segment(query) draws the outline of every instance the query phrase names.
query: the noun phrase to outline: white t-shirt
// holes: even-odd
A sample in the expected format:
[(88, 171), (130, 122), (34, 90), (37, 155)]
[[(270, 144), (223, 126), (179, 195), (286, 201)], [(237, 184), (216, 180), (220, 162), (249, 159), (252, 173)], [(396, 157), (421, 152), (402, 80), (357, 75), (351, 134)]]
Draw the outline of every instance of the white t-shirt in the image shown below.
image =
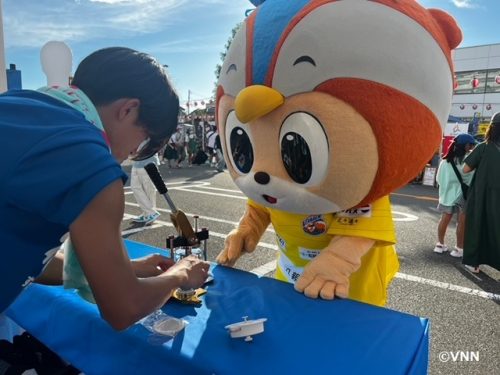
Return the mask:
[(211, 131), (207, 133), (207, 146), (211, 148), (215, 148), (215, 142), (217, 134), (216, 132), (212, 131)]
[(183, 138), (182, 134), (179, 132), (174, 132), (170, 138), (169, 143), (174, 144), (177, 146), (179, 146), (183, 144), (182, 140)]

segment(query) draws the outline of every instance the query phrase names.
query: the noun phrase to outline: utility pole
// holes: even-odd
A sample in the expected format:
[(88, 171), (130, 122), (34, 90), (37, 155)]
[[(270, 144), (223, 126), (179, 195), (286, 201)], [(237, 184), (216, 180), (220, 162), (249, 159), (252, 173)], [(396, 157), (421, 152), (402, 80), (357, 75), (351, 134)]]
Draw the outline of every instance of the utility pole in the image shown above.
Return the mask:
[(188, 123), (190, 123), (190, 118), (191, 120), (190, 113), (190, 91), (188, 88), (188, 93), (187, 110), (187, 115)]

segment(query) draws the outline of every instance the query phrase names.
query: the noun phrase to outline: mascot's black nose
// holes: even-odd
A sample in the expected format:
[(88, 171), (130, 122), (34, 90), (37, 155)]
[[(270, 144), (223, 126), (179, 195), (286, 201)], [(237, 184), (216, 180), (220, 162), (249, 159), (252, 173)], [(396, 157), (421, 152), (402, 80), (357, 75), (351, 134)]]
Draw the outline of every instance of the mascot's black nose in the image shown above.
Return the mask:
[(255, 172), (254, 178), (257, 183), (264, 185), (268, 184), (270, 180), (270, 176), (267, 173), (263, 172), (257, 172), (256, 174)]

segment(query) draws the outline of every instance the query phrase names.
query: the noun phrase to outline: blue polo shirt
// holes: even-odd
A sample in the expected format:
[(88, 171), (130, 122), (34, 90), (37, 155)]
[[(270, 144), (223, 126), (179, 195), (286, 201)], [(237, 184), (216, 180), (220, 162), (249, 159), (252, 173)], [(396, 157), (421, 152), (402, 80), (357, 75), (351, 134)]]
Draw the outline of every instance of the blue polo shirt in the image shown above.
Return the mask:
[(32, 91), (10, 91), (0, 96), (0, 312), (4, 311), (20, 292), (27, 281), (38, 275), (60, 246), (61, 239), (68, 231), (70, 225), (101, 190), (117, 179), (126, 180), (126, 175), (111, 154), (100, 130), (86, 120), (80, 112), (47, 95)]

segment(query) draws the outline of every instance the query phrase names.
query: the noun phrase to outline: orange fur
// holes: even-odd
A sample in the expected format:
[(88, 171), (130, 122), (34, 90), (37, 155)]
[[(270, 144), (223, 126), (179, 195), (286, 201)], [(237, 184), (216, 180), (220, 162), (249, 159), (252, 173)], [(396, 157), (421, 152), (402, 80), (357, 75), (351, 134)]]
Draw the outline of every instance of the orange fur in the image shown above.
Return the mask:
[(378, 142), (379, 168), (371, 189), (365, 198), (358, 204), (359, 206), (372, 202), (409, 182), (425, 165), (438, 147), (441, 140), (441, 128), (439, 122), (430, 110), (417, 100), (405, 94), (384, 85), (370, 81), (358, 79), (344, 79), (340, 78), (327, 81), (319, 86), (316, 91), (328, 93), (346, 102), (356, 109), (371, 125)]

